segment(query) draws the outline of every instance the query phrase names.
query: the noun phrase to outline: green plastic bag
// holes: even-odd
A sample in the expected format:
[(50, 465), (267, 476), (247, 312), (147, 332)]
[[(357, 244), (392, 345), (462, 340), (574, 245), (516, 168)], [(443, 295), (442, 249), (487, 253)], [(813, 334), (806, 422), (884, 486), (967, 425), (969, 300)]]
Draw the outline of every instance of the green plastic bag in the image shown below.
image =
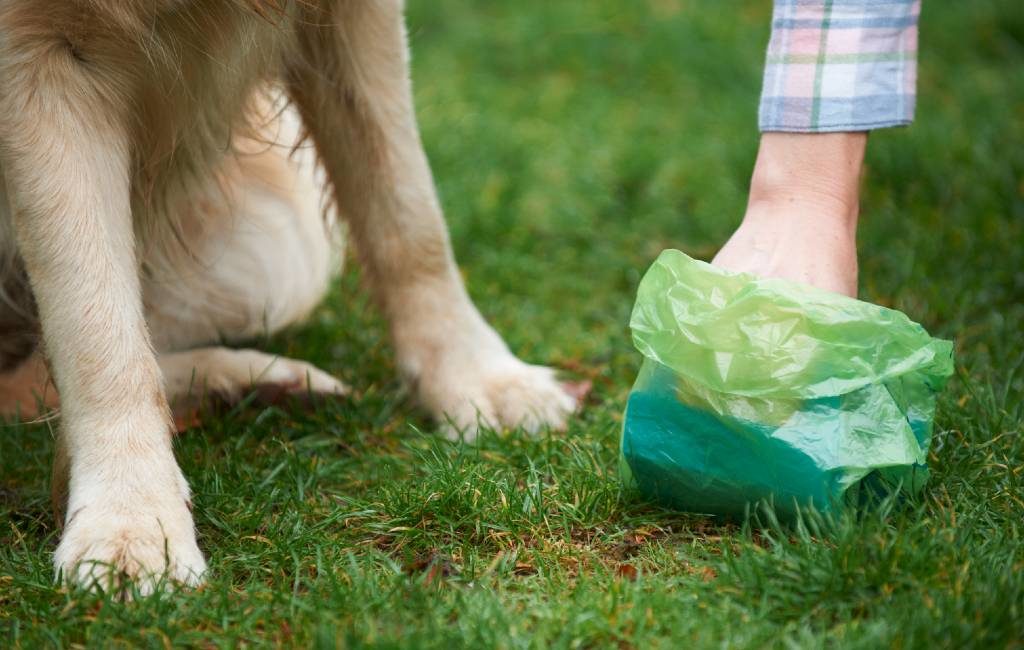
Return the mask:
[(692, 259), (677, 250), (664, 250), (641, 282), (631, 321), (634, 343), (645, 359), (628, 401), (621, 444), (623, 475), (647, 497), (679, 510), (741, 516), (751, 504), (768, 499), (785, 519), (808, 505), (827, 513), (870, 494), (901, 489), (916, 493), (927, 479), (926, 458), (931, 436), (936, 397), (953, 371), (952, 342), (935, 339), (900, 312), (802, 285), (729, 272)]

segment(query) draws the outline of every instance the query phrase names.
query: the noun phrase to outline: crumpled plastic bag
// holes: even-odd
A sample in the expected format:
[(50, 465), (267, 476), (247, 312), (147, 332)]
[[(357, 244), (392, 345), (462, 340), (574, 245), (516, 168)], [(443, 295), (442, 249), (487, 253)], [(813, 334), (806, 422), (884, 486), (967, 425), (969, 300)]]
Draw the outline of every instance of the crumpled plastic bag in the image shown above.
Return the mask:
[(740, 516), (759, 501), (770, 500), (777, 515), (788, 518), (810, 505), (819, 512), (834, 512), (869, 495), (919, 491), (927, 479), (926, 459), (931, 437), (936, 397), (953, 371), (952, 342), (935, 339), (901, 312), (798, 284), (726, 271), (692, 259), (677, 250), (665, 250), (642, 279), (631, 320), (633, 341), (645, 359), (627, 404), (621, 446), (623, 475), (645, 496), (668, 506), (691, 512)]

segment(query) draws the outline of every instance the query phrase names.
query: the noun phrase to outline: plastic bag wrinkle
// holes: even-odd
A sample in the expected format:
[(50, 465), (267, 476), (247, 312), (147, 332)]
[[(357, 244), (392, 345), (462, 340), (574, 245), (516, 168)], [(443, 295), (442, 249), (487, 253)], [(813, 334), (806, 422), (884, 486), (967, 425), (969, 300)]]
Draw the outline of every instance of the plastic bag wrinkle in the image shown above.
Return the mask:
[(807, 506), (830, 511), (862, 482), (917, 490), (927, 477), (926, 458), (933, 422), (936, 396), (952, 373), (952, 343), (931, 338), (924, 329), (900, 312), (801, 285), (724, 271), (671, 250), (663, 252), (642, 280), (631, 321), (634, 343), (645, 359), (628, 402), (623, 430), (621, 463), (626, 477), (647, 495), (683, 509), (711, 513), (741, 513), (750, 502), (770, 497), (782, 514)]

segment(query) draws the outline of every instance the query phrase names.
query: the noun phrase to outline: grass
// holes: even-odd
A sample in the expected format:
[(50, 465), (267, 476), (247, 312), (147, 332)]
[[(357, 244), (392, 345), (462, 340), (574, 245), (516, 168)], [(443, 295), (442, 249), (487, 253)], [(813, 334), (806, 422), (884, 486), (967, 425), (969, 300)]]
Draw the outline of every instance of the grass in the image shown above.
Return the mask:
[(194, 489), (198, 530), (214, 574), (197, 593), (163, 595), (128, 605), (53, 587), (50, 557), (57, 538), (47, 502), (52, 433), (44, 426), (7, 425), (0, 436), (0, 645), (30, 648), (52, 645), (403, 647), (1021, 647), (1024, 630), (1024, 118), (1024, 15), (1017, 0), (925, 4), (918, 120), (912, 128), (879, 132), (870, 139), (861, 237), (863, 298), (906, 311), (936, 335), (957, 340), (957, 375), (941, 399), (932, 454), (933, 479), (920, 501), (838, 521), (816, 530), (739, 525), (663, 511), (621, 492), (615, 475), (621, 412), (639, 362), (626, 326), (638, 277), (661, 249), (673, 246), (707, 259), (740, 220), (757, 140), (755, 112), (770, 3), (590, 0), (586, 2), (412, 0), (409, 19), (419, 115), (458, 255), (475, 301), (520, 355), (569, 369), (595, 381), (591, 403), (565, 434), (488, 433), (474, 446), (444, 442), (399, 387), (382, 326), (351, 269), (309, 324), (266, 343), (272, 350), (312, 360), (355, 386), (357, 398), (306, 415), (279, 408), (231, 412), (178, 439), (177, 454)]

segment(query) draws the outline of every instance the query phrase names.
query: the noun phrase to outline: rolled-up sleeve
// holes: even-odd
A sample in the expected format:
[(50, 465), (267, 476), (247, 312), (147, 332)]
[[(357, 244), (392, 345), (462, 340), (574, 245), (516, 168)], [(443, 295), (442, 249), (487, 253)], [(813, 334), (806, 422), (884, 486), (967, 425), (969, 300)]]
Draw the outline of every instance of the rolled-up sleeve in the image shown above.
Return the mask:
[(775, 0), (771, 37), (768, 49), (759, 112), (759, 127), (763, 131), (808, 132), (861, 131), (909, 124), (913, 119), (915, 107), (918, 21), (921, 0)]

